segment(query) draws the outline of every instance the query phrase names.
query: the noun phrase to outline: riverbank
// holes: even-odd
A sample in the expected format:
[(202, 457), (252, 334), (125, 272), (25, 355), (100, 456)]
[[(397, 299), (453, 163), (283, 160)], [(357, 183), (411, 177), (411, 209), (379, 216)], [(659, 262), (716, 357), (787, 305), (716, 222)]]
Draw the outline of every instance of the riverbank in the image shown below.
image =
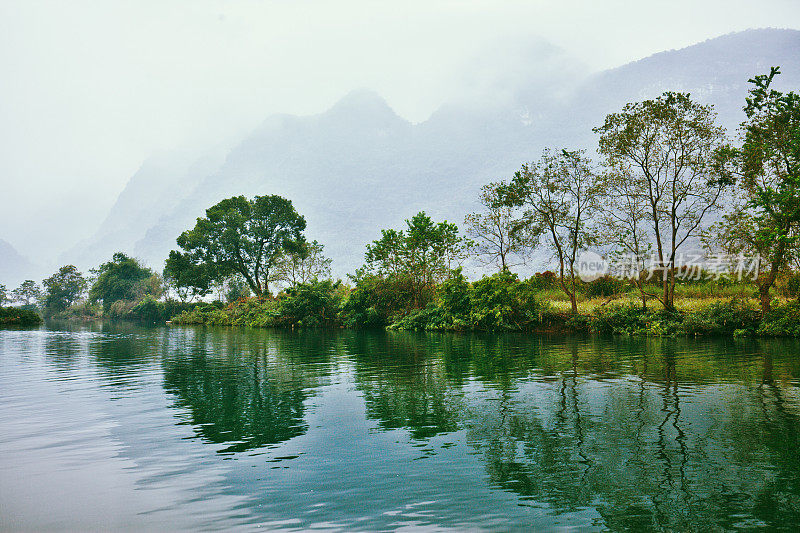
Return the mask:
[(595, 333), (640, 336), (719, 336), (742, 337), (800, 337), (800, 302), (776, 299), (772, 310), (763, 317), (755, 298), (684, 298), (676, 301), (676, 312), (665, 312), (656, 301), (644, 309), (632, 295), (618, 298), (597, 298), (580, 302), (578, 314), (574, 315), (560, 302), (528, 304), (527, 310), (503, 305), (474, 307), (455, 314), (441, 302), (432, 303), (424, 308), (394, 315), (385, 323), (357, 324), (348, 312), (347, 302), (323, 304), (316, 308), (317, 314), (295, 312), (303, 307), (289, 297), (281, 299), (242, 299), (225, 306), (220, 303), (199, 305), (172, 318), (172, 324), (288, 328), (318, 327), (351, 328), (380, 328), (411, 331), (513, 331), (537, 333)]

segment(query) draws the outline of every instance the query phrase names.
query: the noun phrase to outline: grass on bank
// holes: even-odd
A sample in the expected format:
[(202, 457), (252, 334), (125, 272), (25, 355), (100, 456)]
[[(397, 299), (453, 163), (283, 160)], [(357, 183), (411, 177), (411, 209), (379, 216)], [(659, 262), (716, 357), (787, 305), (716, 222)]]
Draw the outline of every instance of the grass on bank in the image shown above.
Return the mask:
[(408, 289), (399, 282), (380, 279), (368, 280), (352, 288), (328, 281), (299, 285), (274, 298), (243, 298), (229, 304), (201, 304), (172, 318), (173, 323), (287, 328), (320, 327), (379, 328), (404, 330), (466, 331), (590, 332), (632, 335), (800, 336), (800, 302), (784, 288), (778, 287), (772, 311), (762, 318), (753, 286), (746, 283), (729, 284), (701, 281), (676, 287), (676, 312), (666, 312), (656, 298), (651, 298), (646, 309), (642, 309), (639, 293), (629, 290), (629, 286), (617, 285), (609, 295), (607, 286), (585, 284), (578, 298), (578, 315), (571, 315), (569, 302), (563, 291), (551, 285), (543, 286), (541, 280), (520, 280), (511, 273), (499, 273), (471, 283), (459, 274), (439, 286), (426, 305), (413, 307)]

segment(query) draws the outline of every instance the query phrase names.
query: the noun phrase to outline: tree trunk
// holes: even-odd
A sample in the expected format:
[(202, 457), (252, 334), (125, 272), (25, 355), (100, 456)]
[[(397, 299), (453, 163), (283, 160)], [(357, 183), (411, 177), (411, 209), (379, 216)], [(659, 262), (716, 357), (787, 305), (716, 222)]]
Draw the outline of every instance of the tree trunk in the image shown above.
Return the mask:
[(759, 296), (761, 307), (762, 317), (771, 311), (771, 302), (770, 291), (771, 283), (765, 282), (760, 284), (759, 285)]

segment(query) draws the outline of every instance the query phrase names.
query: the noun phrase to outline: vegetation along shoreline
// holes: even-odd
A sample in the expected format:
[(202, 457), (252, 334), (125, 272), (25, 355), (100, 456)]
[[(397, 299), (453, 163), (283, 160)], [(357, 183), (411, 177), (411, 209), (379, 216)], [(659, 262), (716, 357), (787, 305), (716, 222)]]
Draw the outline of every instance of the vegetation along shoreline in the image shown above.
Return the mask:
[[(778, 68), (754, 77), (744, 107), (744, 119), (734, 142), (716, 122), (713, 107), (697, 103), (687, 93), (667, 92), (655, 99), (627, 104), (597, 127), (599, 163), (580, 150), (548, 149), (505, 181), (485, 185), (480, 194), (480, 211), (465, 216), (463, 234), (456, 224), (436, 221), (423, 211), (406, 220), (403, 228), (382, 229), (380, 238), (367, 245), (363, 265), (344, 281), (331, 279), (331, 265), (322, 243), (305, 239), (306, 221), (289, 200), (276, 195), (228, 197), (206, 210), (206, 215), (179, 236), (160, 274), (121, 252), (85, 275), (73, 265), (65, 265), (40, 285), (29, 279), (10, 293), (0, 284), (0, 305), (17, 302), (18, 306), (0, 308), (1, 325), (36, 325), (44, 317), (74, 320), (121, 319), (163, 323), (288, 328), (385, 328), (398, 330), (564, 332), (640, 335), (800, 336), (800, 95), (773, 89)], [(523, 279), (513, 271), (547, 249), (552, 269)], [(462, 268), (467, 261), (487, 272), (481, 279), (468, 280)], [(601, 268), (590, 270), (586, 257), (596, 258)]]

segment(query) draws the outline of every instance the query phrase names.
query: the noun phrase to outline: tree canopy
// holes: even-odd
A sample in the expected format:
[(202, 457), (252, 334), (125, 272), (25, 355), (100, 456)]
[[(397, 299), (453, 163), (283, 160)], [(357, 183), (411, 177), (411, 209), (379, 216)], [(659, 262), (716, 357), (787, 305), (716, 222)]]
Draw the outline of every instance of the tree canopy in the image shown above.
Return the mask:
[(626, 104), (620, 112), (607, 115), (604, 124), (593, 131), (599, 134), (599, 152), (604, 156), (607, 169), (612, 178), (607, 181), (607, 199), (610, 204), (625, 198), (644, 208), (643, 212), (632, 212), (622, 205), (617, 209), (621, 216), (645, 216), (646, 228), (638, 229), (647, 232), (655, 250), (656, 268), (662, 272), (662, 294), (658, 297), (666, 309), (673, 310), (677, 252), (691, 239), (699, 237), (708, 215), (720, 208), (722, 193), (728, 183), (721, 179), (717, 168), (720, 151), (724, 148), (724, 129), (716, 125), (712, 107), (695, 103), (687, 93), (666, 92), (656, 99)]
[(149, 286), (147, 282), (155, 275), (152, 270), (141, 265), (136, 259), (132, 258), (121, 252), (113, 254), (112, 260), (102, 264), (96, 271), (97, 277), (89, 292), (89, 296), (92, 301), (102, 301), (104, 310), (108, 310), (114, 302), (121, 300), (133, 300), (146, 294), (160, 295), (152, 293), (159, 292), (156, 288)]
[(732, 209), (705, 237), (709, 247), (720, 248), (730, 254), (757, 254), (760, 259), (757, 270), (757, 279), (762, 309), (765, 313), (770, 310), (770, 291), (779, 272), (798, 256), (800, 243), (800, 95), (794, 92), (785, 93), (775, 90), (771, 85), (780, 72), (778, 67), (773, 67), (768, 75), (759, 75), (748, 81), (753, 84), (744, 108), (746, 118), (741, 127), (742, 146), (738, 149), (729, 149), (726, 153), (728, 176), (737, 183), (738, 198)]
[[(212, 279), (221, 281), (235, 274), (241, 275), (254, 293), (258, 296), (269, 293), (269, 286), (275, 279), (274, 268), (283, 254), (298, 251), (304, 241), (303, 232), (306, 227), (306, 220), (295, 211), (291, 201), (276, 195), (256, 196), (251, 200), (241, 196), (225, 199), (206, 210), (206, 217), (198, 218), (195, 227), (182, 233), (176, 242), (190, 257), (186, 263), (194, 268), (202, 265), (207, 275)], [(177, 259), (172, 262), (171, 267), (179, 267)], [(191, 277), (196, 277), (201, 275), (196, 271)]]
[(58, 312), (64, 310), (75, 302), (84, 294), (87, 285), (87, 281), (74, 265), (66, 265), (61, 267), (58, 271), (48, 278), (43, 280), (43, 284), (45, 292), (44, 297), (44, 303), (45, 309), (49, 312)]

